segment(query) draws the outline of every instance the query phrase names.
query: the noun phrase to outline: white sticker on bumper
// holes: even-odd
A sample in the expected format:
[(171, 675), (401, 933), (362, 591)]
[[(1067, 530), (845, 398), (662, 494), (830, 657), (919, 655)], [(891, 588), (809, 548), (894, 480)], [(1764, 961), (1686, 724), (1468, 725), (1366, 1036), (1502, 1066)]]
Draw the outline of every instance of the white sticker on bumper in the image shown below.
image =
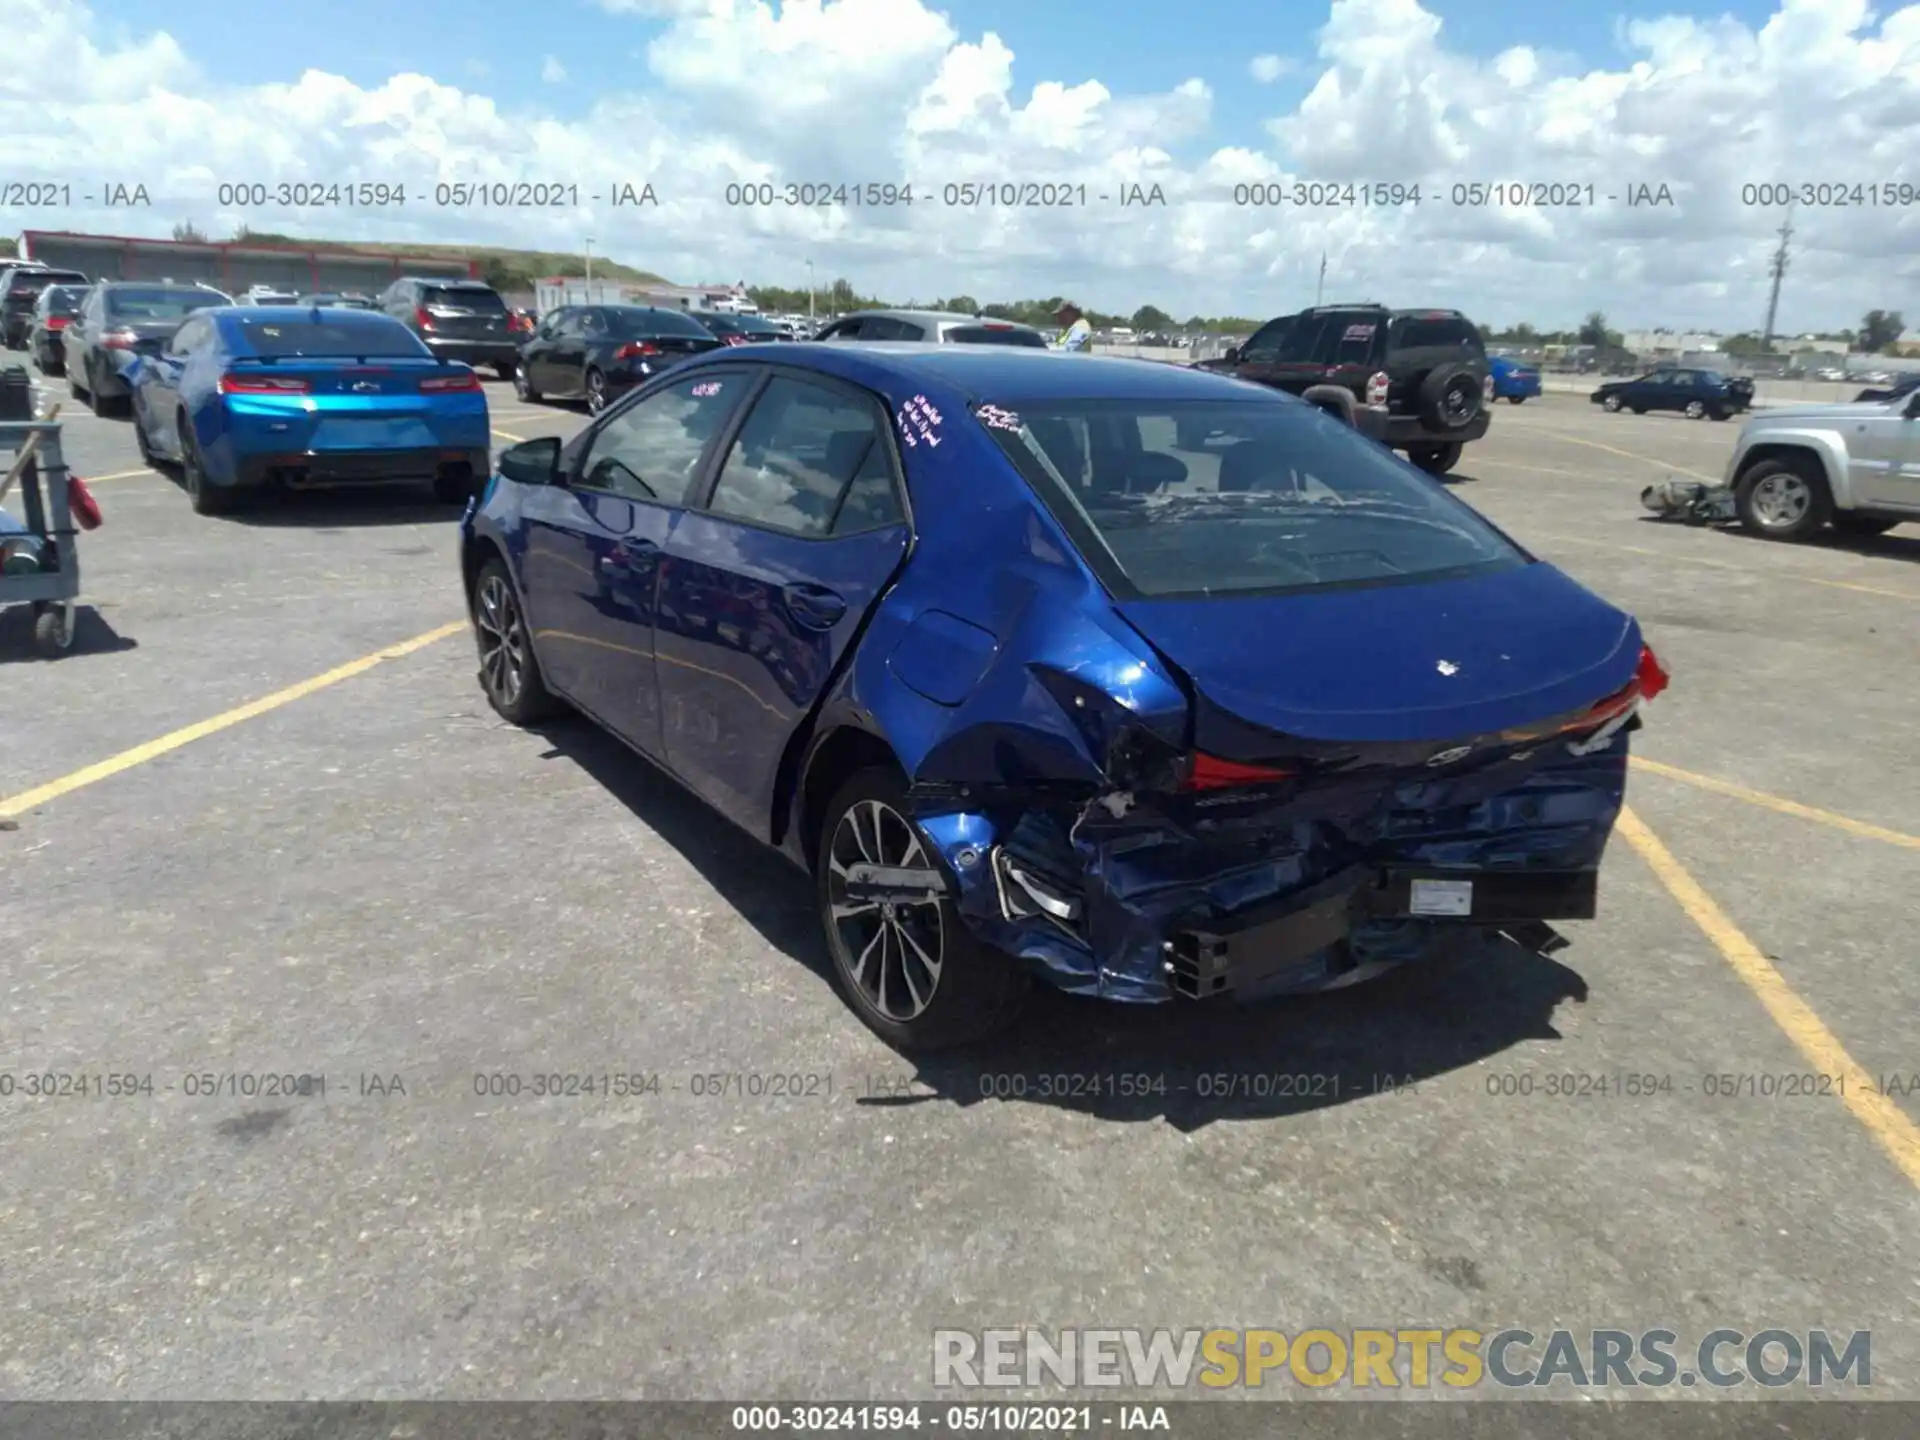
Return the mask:
[(1472, 915), (1472, 881), (1414, 879), (1411, 886), (1410, 913), (1417, 916), (1450, 916), (1463, 917)]

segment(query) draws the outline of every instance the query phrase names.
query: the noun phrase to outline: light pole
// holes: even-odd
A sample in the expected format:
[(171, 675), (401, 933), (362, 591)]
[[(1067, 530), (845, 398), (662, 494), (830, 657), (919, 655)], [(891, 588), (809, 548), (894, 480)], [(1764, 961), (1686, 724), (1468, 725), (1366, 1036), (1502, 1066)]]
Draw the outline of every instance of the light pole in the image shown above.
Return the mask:
[(808, 275), (809, 305), (808, 315), (810, 328), (815, 324), (815, 317), (814, 262), (809, 259), (805, 262)]
[(594, 237), (588, 236), (585, 240), (585, 279), (590, 285), (592, 276), (592, 247), (594, 243)]

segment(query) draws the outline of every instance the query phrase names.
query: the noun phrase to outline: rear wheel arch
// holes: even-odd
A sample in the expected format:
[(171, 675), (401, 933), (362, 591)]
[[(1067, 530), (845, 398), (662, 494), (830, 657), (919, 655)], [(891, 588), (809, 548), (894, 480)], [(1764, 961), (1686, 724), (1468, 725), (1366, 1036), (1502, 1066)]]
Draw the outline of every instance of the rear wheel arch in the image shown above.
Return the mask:
[[(873, 733), (854, 725), (840, 725), (811, 747), (802, 738), (782, 765), (774, 806), (772, 842), (783, 844), (790, 816), (798, 824), (800, 848), (810, 870), (815, 863), (819, 829), (836, 794), (851, 776), (870, 768), (889, 768), (906, 781), (905, 770), (890, 744)], [(804, 777), (796, 775), (804, 755)]]

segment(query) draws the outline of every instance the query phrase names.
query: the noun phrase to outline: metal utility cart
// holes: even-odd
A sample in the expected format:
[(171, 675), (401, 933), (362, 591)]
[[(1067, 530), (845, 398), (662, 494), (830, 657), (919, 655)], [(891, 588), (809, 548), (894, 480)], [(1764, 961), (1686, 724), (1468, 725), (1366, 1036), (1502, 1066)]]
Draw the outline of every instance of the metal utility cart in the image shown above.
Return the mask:
[[(75, 634), (74, 616), (81, 578), (68, 483), (60, 442), (61, 427), (51, 415), (40, 420), (0, 420), (0, 507), (26, 526), (27, 537), (39, 541), (40, 566), (35, 573), (0, 574), (0, 609), (29, 604), (34, 610), (33, 635), (37, 649), (49, 656), (61, 656), (71, 648)], [(15, 538), (0, 532), (0, 544)]]

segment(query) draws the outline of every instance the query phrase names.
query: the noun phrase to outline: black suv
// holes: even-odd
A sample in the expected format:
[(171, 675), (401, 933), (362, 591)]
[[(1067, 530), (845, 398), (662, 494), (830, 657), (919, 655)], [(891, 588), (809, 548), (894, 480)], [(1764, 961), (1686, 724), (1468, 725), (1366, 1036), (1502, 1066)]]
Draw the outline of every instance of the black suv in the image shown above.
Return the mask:
[(74, 270), (53, 268), (30, 262), (0, 268), (0, 335), (7, 349), (18, 350), (26, 347), (35, 304), (42, 290), (53, 284), (85, 286), (90, 284), (88, 277)]
[(473, 365), (491, 365), (502, 379), (514, 378), (523, 328), (497, 291), (482, 281), (445, 278), (404, 277), (393, 282), (378, 298), (376, 307), (409, 327), (440, 359), (461, 361)]
[(1392, 310), (1374, 303), (1321, 306), (1272, 320), (1219, 359), (1200, 362), (1200, 367), (1299, 394), (1313, 386), (1332, 385), (1347, 389), (1361, 406), (1372, 410), (1362, 428), (1434, 475), (1447, 473), (1459, 460), (1463, 445), (1484, 436), (1490, 424), (1486, 393), (1491, 373), (1482, 337), (1472, 322), (1456, 310)]

